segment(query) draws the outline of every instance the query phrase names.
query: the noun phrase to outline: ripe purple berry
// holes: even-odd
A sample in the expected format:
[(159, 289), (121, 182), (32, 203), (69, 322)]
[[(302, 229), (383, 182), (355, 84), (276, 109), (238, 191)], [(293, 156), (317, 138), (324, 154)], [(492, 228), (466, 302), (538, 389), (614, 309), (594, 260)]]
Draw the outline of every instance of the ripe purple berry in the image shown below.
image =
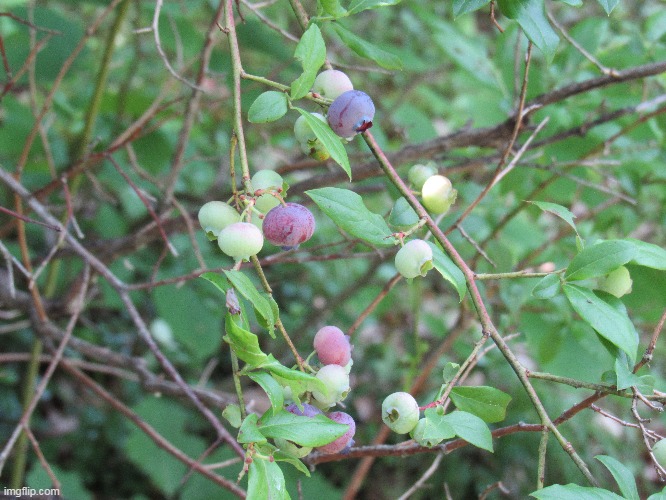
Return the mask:
[(285, 205), (279, 205), (268, 212), (265, 217), (263, 223), (263, 229), (264, 235), (269, 242), (286, 250), (296, 248), (302, 243), (310, 239), (315, 229), (315, 219), (311, 212), (305, 207), (299, 204), (293, 203), (288, 203)]
[(318, 331), (314, 338), (313, 344), (320, 361), (325, 365), (336, 364), (344, 367), (348, 364), (351, 358), (351, 345), (349, 340), (349, 336), (345, 335), (340, 329), (334, 326), (325, 326)]
[(366, 130), (371, 127), (375, 112), (375, 107), (370, 97), (363, 92), (355, 90), (349, 90), (336, 98), (329, 108), (327, 118), (331, 129), (339, 136), (345, 138), (350, 138)]
[(318, 447), (316, 450), (326, 454), (333, 454), (341, 451), (353, 443), (353, 435), (354, 437), (356, 427), (355, 422), (351, 416), (343, 412), (332, 412), (327, 415), (331, 420), (340, 423), (349, 425), (348, 431), (340, 437), (328, 444)]

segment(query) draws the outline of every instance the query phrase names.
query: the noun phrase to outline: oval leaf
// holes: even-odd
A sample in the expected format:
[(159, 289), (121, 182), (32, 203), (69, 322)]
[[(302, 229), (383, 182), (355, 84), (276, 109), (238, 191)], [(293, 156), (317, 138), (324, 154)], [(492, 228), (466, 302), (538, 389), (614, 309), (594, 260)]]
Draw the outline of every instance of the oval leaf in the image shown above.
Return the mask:
[(626, 239), (621, 241), (628, 242), (634, 246), (636, 252), (632, 259), (628, 263), (661, 270), (666, 270), (666, 249), (654, 244), (649, 243), (634, 239)]
[(567, 268), (564, 278), (568, 281), (582, 280), (605, 275), (630, 261), (636, 253), (635, 246), (628, 242), (619, 240), (604, 241), (586, 248), (576, 255)]
[(315, 117), (311, 113), (299, 108), (294, 108), (303, 116), (312, 130), (329, 152), (334, 161), (340, 165), (347, 174), (351, 182), (352, 177), (350, 165), (346, 150), (341, 140), (331, 129), (328, 124)]
[(252, 104), (248, 112), (248, 121), (252, 123), (264, 123), (276, 121), (287, 113), (288, 108), (287, 97), (284, 93), (276, 91), (267, 91), (258, 96)]
[(430, 241), (427, 242), (433, 252), (433, 264), (436, 270), (441, 274), (443, 278), (450, 282), (454, 287), (458, 293), (460, 302), (462, 301), (465, 295), (467, 288), (465, 277), (463, 273), (443, 251), (434, 243)]
[(498, 4), (502, 13), (509, 18), (516, 20), (527, 36), (544, 54), (548, 60), (552, 60), (559, 42), (559, 38), (551, 26), (546, 17), (544, 11), (544, 0), (498, 0)]
[(535, 298), (542, 299), (549, 299), (553, 297), (558, 293), (560, 285), (560, 280), (559, 275), (555, 274), (549, 274), (540, 280), (537, 284), (532, 290), (532, 294)]
[(284, 404), (284, 393), (282, 387), (275, 379), (265, 372), (256, 371), (248, 373), (249, 378), (251, 379), (261, 386), (268, 396), (274, 413), (282, 409)]
[(489, 0), (454, 0), (453, 5), (453, 12), (454, 18), (467, 13), (477, 10), (486, 5), (491, 1)]
[(584, 487), (574, 484), (569, 484), (565, 485), (553, 485), (531, 493), (530, 496), (534, 497), (540, 500), (624, 500), (622, 497), (608, 490), (592, 487)]
[(264, 414), (259, 423), (259, 431), (267, 438), (282, 438), (303, 446), (317, 447), (327, 444), (341, 436), (348, 430), (348, 425), (335, 422), (322, 414), (310, 417), (295, 415), (286, 411), (281, 411), (274, 414)]
[(254, 334), (242, 328), (236, 324), (236, 320), (231, 314), (227, 313), (225, 320), (225, 330), (227, 334), (224, 338), (230, 345), (237, 357), (246, 363), (252, 366), (256, 366), (261, 364), (266, 361), (267, 355), (263, 352), (259, 346), (258, 337)]
[(573, 220), (576, 216), (569, 210), (565, 207), (554, 203), (538, 201), (527, 201), (527, 203), (534, 204), (543, 211), (551, 213), (555, 215), (563, 220), (568, 223), (577, 234), (577, 229)]
[(459, 437), (471, 444), (487, 451), (493, 452), (492, 435), (486, 423), (478, 417), (470, 413), (458, 410), (444, 416), (443, 420), (451, 426)]
[(450, 396), (456, 407), (460, 410), (465, 411), (477, 416), (488, 423), (500, 422), (506, 417), (506, 409), (512, 398), (507, 394), (493, 387), (481, 386), (475, 387), (459, 386), (452, 389)]
[(386, 69), (402, 69), (402, 63), (399, 57), (384, 50), (366, 41), (343, 27), (338, 22), (331, 25), (345, 45), (358, 55), (365, 58), (373, 60), (380, 66)]
[(392, 232), (382, 217), (368, 210), (363, 201), (361, 196), (351, 190), (329, 187), (307, 191), (306, 193), (318, 206), (328, 216), (342, 229), (351, 235), (361, 239), (375, 246), (386, 247), (393, 246), (392, 239), (386, 237), (391, 236)]
[(223, 270), (224, 273), (237, 291), (244, 297), (251, 302), (258, 316), (264, 319), (263, 324), (268, 328), (270, 336), (275, 338), (274, 329), (276, 319), (272, 305), (268, 298), (260, 293), (252, 282), (245, 274), (240, 271), (230, 270)]
[[(620, 310), (612, 305), (600, 298), (591, 290), (566, 283), (563, 288), (566, 296), (575, 311), (600, 335), (627, 354), (633, 364), (638, 346), (638, 335), (626, 312)], [(619, 299), (614, 299), (619, 303)]]

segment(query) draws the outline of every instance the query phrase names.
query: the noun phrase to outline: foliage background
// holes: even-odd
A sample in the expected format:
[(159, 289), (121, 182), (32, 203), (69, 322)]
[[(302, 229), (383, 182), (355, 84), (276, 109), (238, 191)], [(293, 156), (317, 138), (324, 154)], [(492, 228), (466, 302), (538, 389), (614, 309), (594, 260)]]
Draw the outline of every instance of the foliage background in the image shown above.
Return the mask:
[[(188, 383), (215, 396), (205, 402), (218, 414), (235, 396), (227, 345), (222, 341), (225, 308), (218, 291), (196, 275), (232, 265), (197, 227), (196, 212), (206, 200), (230, 198), (229, 160), (233, 121), (231, 60), (225, 34), (210, 25), (219, 3), (211, 0), (166, 1), (158, 25), (162, 48), (177, 73), (205, 88), (201, 94), (169, 75), (150, 30), (156, 3), (140, 1), (107, 2), (3, 1), (0, 29), (5, 57), (0, 114), (0, 168), (20, 175), (20, 184), (32, 193), (41, 193), (40, 201), (56, 218), (66, 217), (68, 203), (81, 232), (80, 242), (119, 279), (165, 355)], [(538, 200), (561, 204), (575, 213), (578, 233), (589, 244), (601, 239), (632, 237), (665, 246), (665, 79), (662, 69), (649, 77), (603, 85), (549, 104), (531, 115), (516, 143), (522, 146), (545, 117), (548, 121), (514, 167), (461, 223), (467, 236), (453, 229), (449, 239), (477, 274), (565, 268), (577, 252), (575, 233), (562, 221), (523, 201)], [(527, 41), (517, 23), (497, 14), (503, 33), (493, 27), (488, 6), (454, 19), (450, 2), (407, 1), (340, 20), (349, 30), (402, 61), (402, 70), (388, 70), (353, 53), (326, 23), (323, 28), (328, 58), (374, 99), (378, 111), (372, 132), (403, 176), (414, 162), (433, 160), (459, 191), (458, 203), (438, 224), (446, 231), (489, 183), (508, 140), (522, 82)], [(325, 323), (348, 329), (382, 291), (391, 288), (354, 333), (353, 391), (345, 405), (357, 420), (356, 444), (370, 444), (381, 428), (380, 403), (388, 393), (409, 389), (420, 374), (427, 373), (417, 398), (421, 405), (435, 399), (445, 362), (462, 362), (482, 333), (469, 298), (460, 303), (453, 289), (434, 272), (415, 282), (393, 280), (392, 250), (373, 249), (340, 233), (332, 221), (314, 208), (318, 231), (298, 253), (284, 254), (268, 247), (259, 255), (286, 328), (302, 356), (310, 352), (313, 334)], [(67, 498), (204, 498), (232, 496), (157, 447), (142, 431), (88, 390), (69, 371), (57, 369), (33, 416), (31, 427)], [(91, 362), (89, 376), (193, 459), (216, 440), (212, 426), (175, 390), (159, 384), (166, 375), (137, 332), (137, 323), (106, 277), (94, 275), (73, 337), (85, 342), (67, 349), (65, 359)], [(666, 53), (666, 12), (662, 1), (620, 2), (609, 16), (597, 2), (588, 0), (578, 7), (547, 0), (546, 8), (571, 37), (599, 62), (594, 64), (563, 36), (550, 63), (536, 47), (531, 56), (526, 102), (570, 84), (602, 76), (600, 67), (621, 70), (664, 61)], [(532, 297), (535, 279), (496, 279), (477, 282), (495, 323), (503, 335), (519, 334), (509, 343), (527, 368), (596, 383), (614, 362), (560, 294), (547, 302)], [(290, 185), (289, 200), (309, 203), (304, 190), (335, 185), (357, 191), (371, 210), (387, 216), (399, 193), (383, 176), (360, 138), (347, 145), (354, 173), (353, 184), (335, 163), (317, 163), (302, 155), (292, 133), (295, 111), (275, 122), (244, 125), (251, 168), (279, 170)], [(453, 498), (469, 498), (501, 480), (510, 497), (522, 497), (535, 489), (539, 434), (524, 432), (496, 439), (494, 455), (468, 446), (448, 455), (415, 498), (439, 498), (445, 483)], [(41, 337), (47, 354), (54, 341), (43, 329), (26, 281), (14, 263), (14, 278), (1, 271), (0, 435), (4, 444), (20, 419), (30, 353)], [(242, 3), (237, 29), (244, 70), (288, 85), (302, 72), (292, 53), (302, 31), (288, 2)], [(661, 489), (639, 432), (588, 409), (560, 428), (607, 489), (615, 486), (592, 457), (601, 454), (615, 456), (633, 471), (643, 496)], [(64, 329), (84, 272), (83, 260), (50, 229), (29, 223), (24, 226), (29, 260), (35, 269), (47, 262), (37, 281), (49, 320)], [(633, 291), (623, 299), (645, 348), (665, 309), (666, 273), (632, 265)], [(431, 452), (376, 460), (357, 494), (363, 498), (391, 498), (409, 488), (434, 460)], [(491, 350), (481, 358), (466, 384), (495, 386), (513, 397), (504, 425), (537, 422), (533, 408), (499, 351)], [(311, 479), (283, 466), (292, 496), (329, 498), (341, 497), (360, 461), (346, 457), (318, 465)], [(555, 417), (592, 393), (550, 382), (534, 382), (549, 414)], [(548, 450), (546, 484), (583, 483), (583, 477), (553, 441)], [(3, 254), (22, 262), (21, 230), (15, 216), (0, 214)], [(598, 405), (622, 422), (634, 423), (629, 399), (606, 397)], [(24, 484), (47, 488), (51, 481), (31, 451)], [(261, 335), (262, 349), (288, 365), (294, 362), (284, 342)], [(170, 254), (150, 214), (120, 169), (147, 199), (178, 255)], [(269, 405), (260, 388), (244, 381), (249, 406), (260, 411)], [(242, 81), (243, 114), (266, 85)], [(649, 372), (664, 386), (660, 338)], [(230, 447), (220, 446), (206, 460), (207, 464), (233, 458)], [(0, 206), (18, 211), (12, 190), (2, 188)], [(665, 419), (650, 411), (651, 428), (663, 436)], [(208, 37), (212, 42), (208, 68), (198, 74)], [(236, 462), (218, 472), (234, 481), (241, 467)], [(0, 478), (4, 486), (14, 477), (11, 459)], [(470, 140), (449, 144), (441, 138), (457, 132)], [(424, 372), (432, 352), (438, 353), (437, 364)], [(307, 13), (316, 13), (316, 2), (302, 2)], [(68, 190), (57, 180), (68, 171)], [(153, 379), (136, 367), (141, 359)], [(36, 122), (42, 125), (27, 148)], [(11, 281), (20, 294), (11, 298)], [(91, 352), (91, 344), (109, 351)], [(404, 440), (391, 435), (389, 445)]]

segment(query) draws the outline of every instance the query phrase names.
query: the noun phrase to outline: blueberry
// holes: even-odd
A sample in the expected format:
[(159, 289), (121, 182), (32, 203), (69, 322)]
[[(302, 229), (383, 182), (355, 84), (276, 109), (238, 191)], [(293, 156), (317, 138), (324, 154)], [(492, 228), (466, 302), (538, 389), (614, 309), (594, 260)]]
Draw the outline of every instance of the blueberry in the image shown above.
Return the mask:
[(293, 248), (310, 239), (315, 229), (315, 222), (314, 217), (310, 211), (305, 207), (299, 204), (293, 203), (288, 203), (285, 205), (279, 205), (268, 212), (265, 217), (263, 223), (263, 229), (264, 235), (268, 241), (277, 246)]
[(325, 70), (316, 77), (312, 89), (313, 92), (318, 94), (323, 97), (334, 100), (343, 93), (350, 90), (353, 90), (353, 85), (348, 76), (342, 71), (330, 69), (332, 70)]
[(375, 112), (375, 108), (371, 98), (363, 92), (355, 90), (345, 92), (335, 99), (329, 108), (328, 113), (328, 122), (332, 130), (339, 136), (345, 138), (350, 138), (366, 130), (371, 127)]

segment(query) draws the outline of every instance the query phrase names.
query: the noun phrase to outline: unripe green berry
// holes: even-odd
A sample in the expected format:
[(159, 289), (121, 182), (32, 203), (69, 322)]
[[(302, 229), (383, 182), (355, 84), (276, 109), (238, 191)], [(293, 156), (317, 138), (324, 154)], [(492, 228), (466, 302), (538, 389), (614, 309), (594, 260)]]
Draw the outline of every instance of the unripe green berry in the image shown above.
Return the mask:
[[(304, 116), (301, 115), (296, 121), (294, 127), (294, 133), (295, 137), (298, 142), (303, 153), (308, 155), (318, 161), (324, 161), (330, 157), (330, 153), (320, 140), (316, 136), (307, 122)], [(311, 113), (311, 114), (326, 124), (326, 118), (319, 113)]]
[(410, 432), (410, 436), (421, 446), (432, 447), (438, 444), (442, 441), (442, 438), (437, 438), (428, 436), (428, 423), (426, 418), (421, 418), (417, 423), (413, 430)]
[(662, 439), (656, 443), (652, 447), (652, 453), (654, 454), (655, 458), (661, 467), (666, 468), (666, 439)]
[(433, 267), (433, 253), (431, 248), (425, 240), (416, 239), (408, 242), (398, 251), (395, 257), (395, 266), (399, 273), (404, 277), (410, 279), (419, 276), (425, 276), (428, 270)]
[(238, 222), (228, 226), (219, 233), (218, 238), (218, 244), (221, 250), (227, 255), (235, 259), (236, 261), (247, 260), (252, 256), (257, 254), (262, 248), (264, 239), (261, 230), (251, 223), (242, 222)]
[(418, 404), (414, 398), (408, 393), (404, 392), (396, 392), (386, 397), (382, 405), (382, 419), (387, 426), (393, 431), (399, 434), (406, 434), (413, 430), (419, 421), (419, 409)]
[(322, 72), (317, 76), (313, 84), (312, 92), (316, 93), (325, 98), (331, 99), (333, 100), (343, 93), (349, 90), (353, 90), (353, 85), (348, 76), (342, 71), (330, 69)]
[(621, 266), (610, 273), (601, 281), (599, 288), (604, 291), (613, 295), (618, 298), (619, 298), (626, 294), (631, 292), (633, 282), (631, 278), (628, 270), (625, 266)]
[(313, 398), (324, 407), (330, 407), (345, 399), (350, 390), (349, 376), (344, 367), (335, 364), (331, 364), (322, 367), (317, 373), (316, 377), (324, 383), (325, 387), (324, 391), (317, 389), (312, 389)]
[(457, 191), (453, 189), (449, 179), (441, 175), (433, 175), (424, 182), (422, 189), (422, 195), (423, 203), (426, 209), (435, 214), (442, 214), (448, 211), (451, 206), (455, 201), (457, 195)]
[(414, 164), (408, 172), (408, 179), (413, 188), (420, 191), (427, 179), (437, 174), (437, 169), (430, 165), (418, 164)]
[[(260, 190), (264, 191), (268, 190), (273, 191), (281, 191), (283, 187), (283, 179), (277, 172), (270, 170), (260, 170), (255, 173), (251, 179), (252, 188), (255, 192)], [(280, 202), (276, 197), (269, 193), (266, 193), (259, 196), (255, 202), (255, 207), (262, 212), (266, 213), (276, 206), (280, 204)]]
[(240, 214), (232, 207), (228, 204), (221, 201), (210, 201), (203, 205), (198, 212), (198, 219), (201, 226), (210, 240), (215, 240), (223, 229), (232, 224), (240, 221)]

